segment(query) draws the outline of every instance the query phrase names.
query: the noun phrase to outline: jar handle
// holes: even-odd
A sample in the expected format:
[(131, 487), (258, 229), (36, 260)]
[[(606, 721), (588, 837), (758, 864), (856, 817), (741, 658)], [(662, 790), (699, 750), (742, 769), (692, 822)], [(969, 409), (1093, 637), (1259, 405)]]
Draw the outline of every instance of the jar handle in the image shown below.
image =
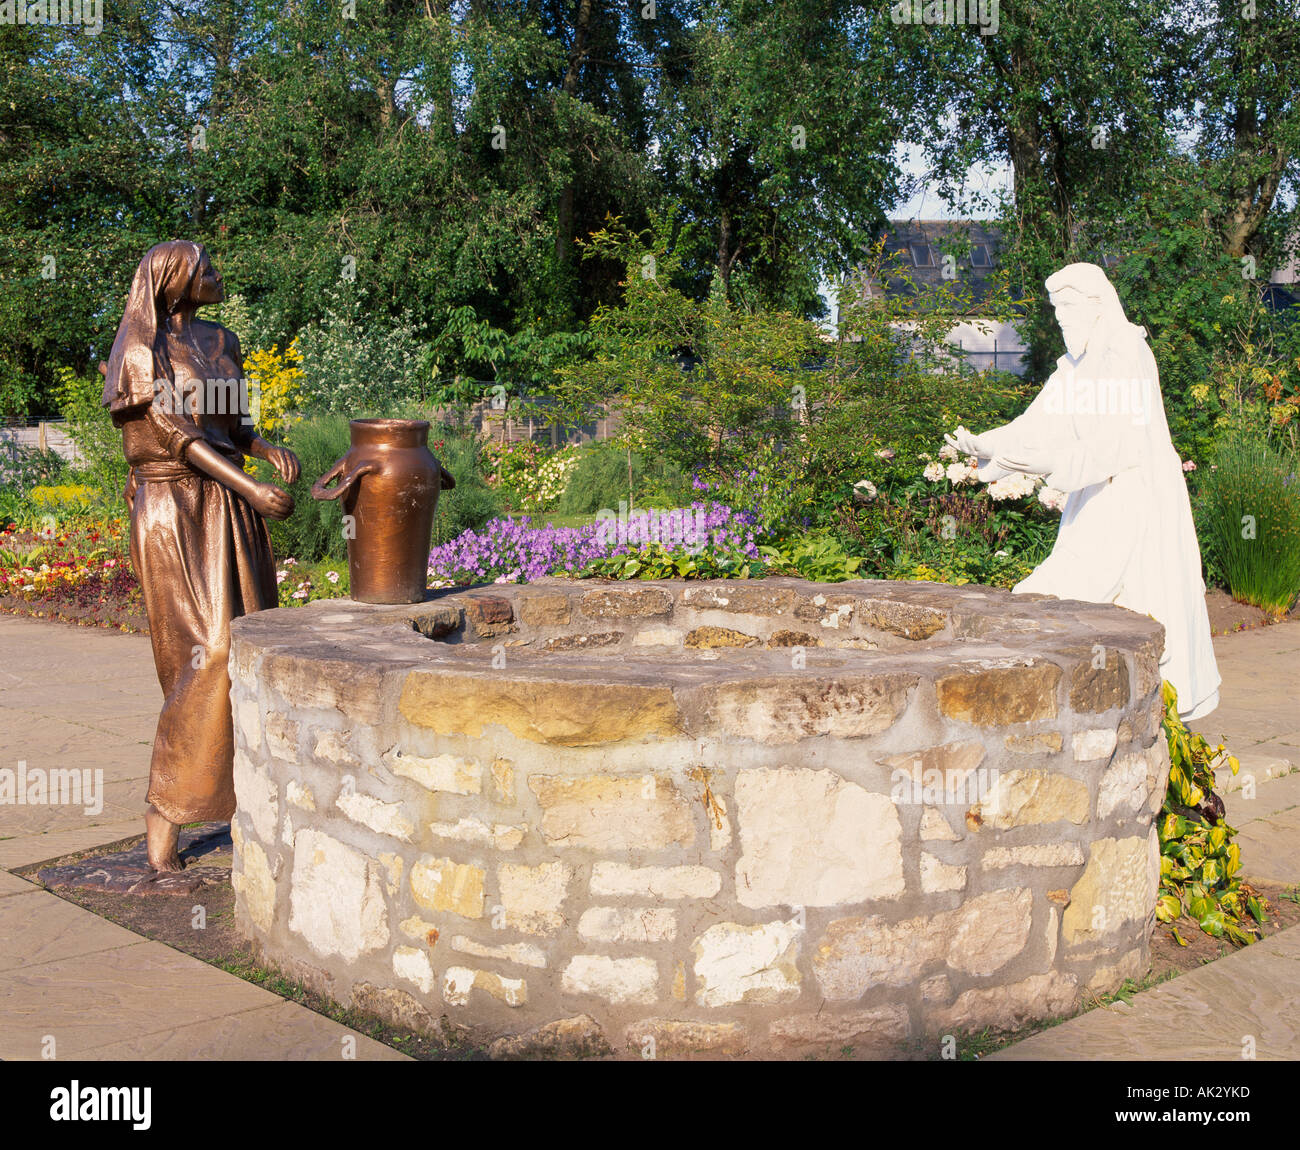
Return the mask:
[(361, 477), (376, 470), (376, 465), (369, 461), (362, 461), (345, 474), (336, 487), (331, 489), (326, 486), (344, 471), (348, 458), (346, 454), (312, 485), (311, 494), (316, 500), (334, 500), (340, 498), (356, 484)]

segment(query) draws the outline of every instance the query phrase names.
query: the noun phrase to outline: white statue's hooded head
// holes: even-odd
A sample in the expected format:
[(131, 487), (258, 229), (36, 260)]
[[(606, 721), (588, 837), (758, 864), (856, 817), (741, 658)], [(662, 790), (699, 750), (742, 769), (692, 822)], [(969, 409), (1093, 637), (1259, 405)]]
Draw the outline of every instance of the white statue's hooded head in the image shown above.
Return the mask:
[(1048, 278), (1045, 284), (1063, 334), (1068, 355), (1077, 362), (1097, 335), (1118, 335), (1129, 327), (1117, 294), (1102, 268), (1090, 263), (1074, 263), (1063, 268)]

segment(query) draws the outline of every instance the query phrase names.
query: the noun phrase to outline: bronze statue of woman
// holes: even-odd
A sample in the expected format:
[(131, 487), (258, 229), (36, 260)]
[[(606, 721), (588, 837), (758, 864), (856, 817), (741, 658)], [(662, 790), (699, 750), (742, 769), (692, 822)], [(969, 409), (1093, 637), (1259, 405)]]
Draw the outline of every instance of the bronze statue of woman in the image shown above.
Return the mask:
[(130, 476), (126, 492), (131, 521), (130, 554), (146, 607), (156, 667), (164, 697), (153, 749), (146, 818), (148, 863), (159, 871), (181, 870), (177, 847), (180, 827), (188, 822), (229, 820), (234, 811), (233, 732), (227, 662), (232, 618), (277, 605), (275, 568), (264, 516), (283, 520), (294, 509), (291, 495), (272, 484), (259, 482), (243, 470), (245, 453), (268, 461), (288, 483), (296, 479), (300, 467), (295, 455), (258, 437), (239, 399), (243, 376), (239, 342), (228, 328), (193, 318), (196, 308), (224, 300), (222, 281), (201, 245), (174, 240), (151, 248), (137, 269), (106, 368), (103, 402), (121, 433)]

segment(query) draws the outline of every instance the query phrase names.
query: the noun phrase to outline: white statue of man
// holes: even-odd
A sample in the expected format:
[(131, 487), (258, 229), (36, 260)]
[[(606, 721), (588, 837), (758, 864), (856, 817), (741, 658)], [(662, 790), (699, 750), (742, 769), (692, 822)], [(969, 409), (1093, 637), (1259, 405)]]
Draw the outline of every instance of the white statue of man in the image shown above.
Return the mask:
[(1064, 599), (1112, 603), (1154, 617), (1166, 630), (1160, 674), (1177, 689), (1179, 713), (1184, 720), (1198, 719), (1216, 709), (1220, 679), (1212, 645), (1199, 552), (1183, 470), (1169, 435), (1155, 360), (1146, 342), (1146, 329), (1128, 322), (1116, 292), (1099, 266), (1076, 262), (1051, 275), (1046, 284), (1068, 351), (1024, 414), (1007, 424), (974, 437), (962, 427), (948, 439), (964, 454), (978, 456), (984, 482), (1018, 471), (1045, 476), (1048, 485), (1068, 494), (1054, 551), (1013, 591), (1046, 593)]

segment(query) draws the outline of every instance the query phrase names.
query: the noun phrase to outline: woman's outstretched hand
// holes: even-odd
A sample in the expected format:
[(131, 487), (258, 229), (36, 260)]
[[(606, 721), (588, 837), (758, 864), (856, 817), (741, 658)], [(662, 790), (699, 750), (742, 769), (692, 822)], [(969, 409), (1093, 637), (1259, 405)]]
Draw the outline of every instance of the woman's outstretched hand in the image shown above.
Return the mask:
[(296, 481), (300, 473), (300, 462), (294, 453), (286, 448), (273, 446), (268, 444), (263, 458), (273, 466), (286, 483), (291, 484)]

